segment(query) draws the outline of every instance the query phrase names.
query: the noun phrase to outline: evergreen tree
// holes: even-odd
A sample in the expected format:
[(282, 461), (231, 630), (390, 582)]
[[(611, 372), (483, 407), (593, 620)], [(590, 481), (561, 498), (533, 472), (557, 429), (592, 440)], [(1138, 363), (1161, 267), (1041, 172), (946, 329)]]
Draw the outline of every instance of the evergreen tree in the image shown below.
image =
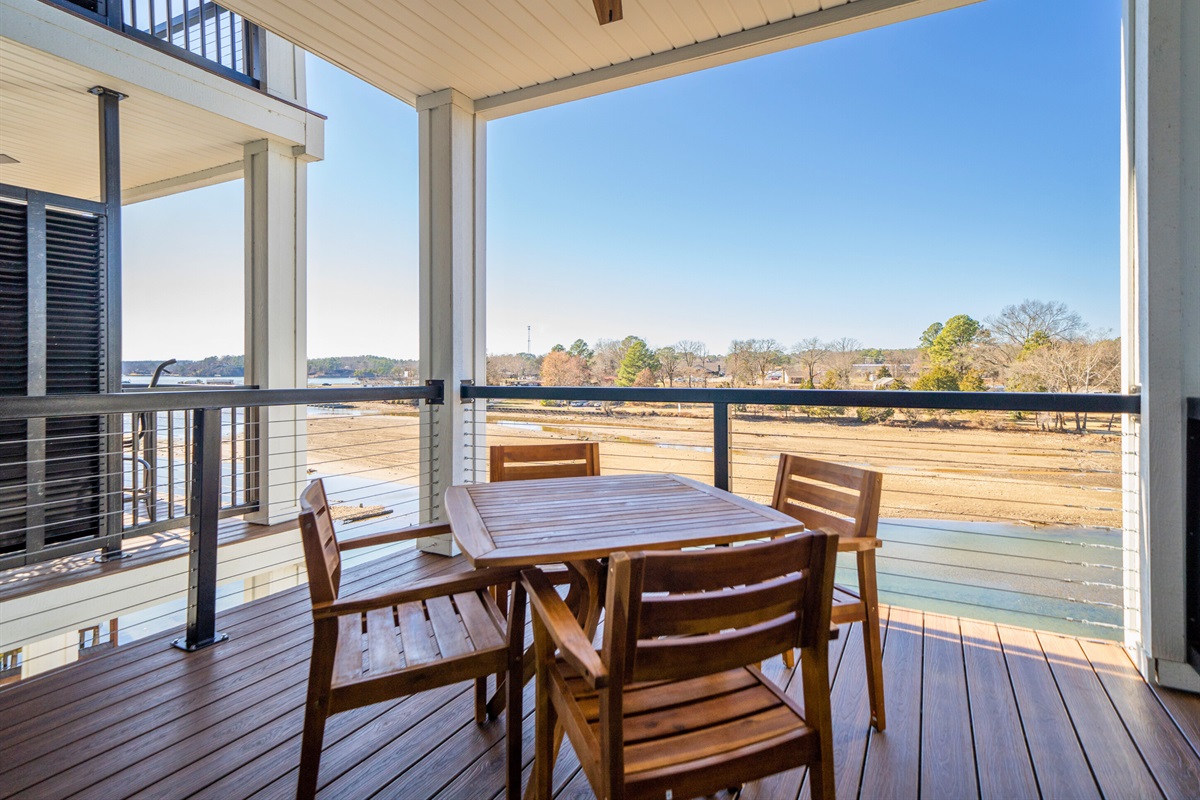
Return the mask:
[(617, 373), (617, 385), (626, 387), (635, 385), (641, 372), (648, 369), (653, 373), (660, 367), (657, 359), (644, 340), (636, 337), (627, 337), (626, 341), (630, 341)]

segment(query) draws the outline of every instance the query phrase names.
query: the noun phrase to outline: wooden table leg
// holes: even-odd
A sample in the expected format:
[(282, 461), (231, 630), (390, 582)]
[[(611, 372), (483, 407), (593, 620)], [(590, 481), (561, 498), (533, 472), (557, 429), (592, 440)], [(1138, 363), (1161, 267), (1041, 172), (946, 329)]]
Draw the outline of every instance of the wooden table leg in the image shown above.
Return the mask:
[[(564, 600), (575, 615), (576, 620), (589, 640), (594, 640), (600, 624), (600, 614), (603, 606), (608, 574), (607, 565), (601, 561), (569, 561), (565, 568), (570, 574), (571, 586)], [(563, 745), (563, 724), (557, 720), (554, 724), (553, 743), (550, 756), (550, 770), (558, 761), (558, 752)], [(526, 680), (531, 679), (534, 659), (533, 649), (527, 650), (523, 658)], [(534, 800), (534, 783), (531, 779), (524, 795), (524, 800)], [(512, 642), (512, 625), (509, 629), (509, 642)], [(524, 645), (524, 629), (522, 624), (521, 639)]]

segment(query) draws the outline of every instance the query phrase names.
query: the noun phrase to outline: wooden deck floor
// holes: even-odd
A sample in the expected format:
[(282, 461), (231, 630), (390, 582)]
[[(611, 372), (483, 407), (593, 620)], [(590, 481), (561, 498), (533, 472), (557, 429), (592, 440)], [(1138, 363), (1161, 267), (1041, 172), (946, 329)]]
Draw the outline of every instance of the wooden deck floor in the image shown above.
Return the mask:
[[(1197, 797), (1200, 793), (1200, 698), (1152, 688), (1140, 679), (1123, 650), (1115, 646), (894, 608), (886, 613), (885, 652), (889, 728), (882, 735), (870, 732), (863, 678), (861, 629), (854, 625), (833, 643), (831, 656), (839, 798)], [(231, 641), (190, 656), (166, 646), (174, 634), (148, 639), (0, 691), (0, 797), (287, 798), (294, 793), (310, 635), (307, 590), (301, 587), (223, 613), (220, 626)], [(323, 798), (492, 798), (503, 794), (504, 721), (475, 726), (468, 683), (333, 717), (328, 729), (321, 773)], [(347, 573), (344, 592), (463, 567), (461, 561), (407, 552)], [(807, 796), (803, 773), (789, 773), (742, 788), (741, 797), (775, 800)], [(592, 796), (568, 746), (556, 769), (558, 798)], [(763, 667), (798, 696), (798, 683), (776, 658)], [(526, 716), (524, 753), (531, 754), (532, 716)], [(525, 711), (533, 709), (529, 686)]]

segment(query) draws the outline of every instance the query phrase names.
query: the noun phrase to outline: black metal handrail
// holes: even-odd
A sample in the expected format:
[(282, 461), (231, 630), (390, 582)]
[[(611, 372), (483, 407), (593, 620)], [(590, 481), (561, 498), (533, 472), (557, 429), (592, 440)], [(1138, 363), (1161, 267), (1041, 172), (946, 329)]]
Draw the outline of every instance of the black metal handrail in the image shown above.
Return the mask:
[(695, 388), (479, 386), (464, 383), (460, 394), (464, 401), (479, 399), (517, 399), (656, 403), (686, 403), (712, 406), (713, 412), (713, 485), (729, 491), (731, 442), (730, 409), (742, 405), (769, 405), (890, 408), (906, 409), (1134, 414), (1140, 413), (1140, 396), (1112, 394), (966, 392), (729, 388)]
[(411, 387), (373, 387), (298, 389), (214, 389), (161, 392), (135, 391), (118, 394), (62, 395), (39, 397), (5, 397), (0, 400), (0, 420), (15, 420), (37, 418), (146, 412), (218, 409), (234, 407), (304, 405), (316, 402), (364, 402), (398, 400), (422, 400), (436, 404), (442, 403), (442, 383), (431, 382), (425, 386)]
[(784, 405), (887, 408), (903, 409), (1135, 414), (1140, 413), (1140, 396), (1120, 394), (909, 391), (742, 388), (639, 388), (587, 386), (583, 387), (485, 386), (463, 385), (462, 399), (528, 399), (608, 401), (619, 402), (718, 404), (737, 405)]

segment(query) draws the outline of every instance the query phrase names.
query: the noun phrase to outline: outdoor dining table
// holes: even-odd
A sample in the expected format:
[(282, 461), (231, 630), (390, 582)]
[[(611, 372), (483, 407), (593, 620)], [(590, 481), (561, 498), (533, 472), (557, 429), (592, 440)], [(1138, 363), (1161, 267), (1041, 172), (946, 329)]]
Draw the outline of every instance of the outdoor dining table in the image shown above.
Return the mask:
[(578, 564), (606, 558), (614, 552), (673, 549), (765, 538), (803, 530), (801, 522), (781, 512), (689, 478), (666, 474), (633, 474), (518, 481), (455, 486), (448, 489), (444, 499), (453, 535), (469, 561), (476, 567), (519, 566), (557, 563)]
[[(603, 560), (620, 551), (670, 550), (774, 537), (804, 530), (803, 524), (784, 513), (688, 478), (670, 474), (631, 474), (515, 481), (453, 486), (446, 491), (445, 504), (453, 535), (469, 561), (476, 567), (566, 564), (572, 584), (566, 600), (589, 639), (595, 636), (606, 584)], [(524, 609), (515, 602), (510, 619), (510, 650), (508, 691), (498, 690), (487, 706), (494, 717), (506, 704), (520, 702), (520, 688), (531, 675), (531, 651), (524, 651)], [(510, 712), (507, 718), (508, 747), (521, 747), (521, 717)], [(509, 760), (509, 785), (520, 784), (519, 754)]]
[[(595, 635), (606, 581), (602, 561), (615, 552), (674, 549), (767, 538), (804, 530), (803, 524), (782, 512), (682, 476), (670, 474), (635, 474), (528, 480), (453, 486), (446, 491), (445, 503), (454, 538), (474, 567), (566, 564), (571, 578), (571, 590), (566, 599), (587, 635)], [(494, 712), (505, 703), (500, 692), (489, 705)]]

